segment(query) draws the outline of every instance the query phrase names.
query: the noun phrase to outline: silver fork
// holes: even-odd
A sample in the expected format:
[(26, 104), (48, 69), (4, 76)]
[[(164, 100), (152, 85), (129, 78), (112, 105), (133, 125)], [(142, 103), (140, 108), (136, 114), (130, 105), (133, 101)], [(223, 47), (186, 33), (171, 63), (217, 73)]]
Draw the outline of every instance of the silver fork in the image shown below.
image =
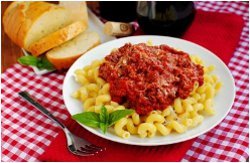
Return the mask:
[(60, 126), (63, 130), (65, 134), (67, 140), (67, 144), (69, 151), (76, 155), (85, 156), (93, 155), (103, 150), (103, 148), (97, 146), (92, 144), (89, 142), (73, 134), (68, 130), (64, 124), (63, 124), (57, 119), (46, 109), (30, 96), (27, 92), (23, 91), (24, 92), (19, 92), (19, 95), (36, 108), (38, 109), (49, 118)]

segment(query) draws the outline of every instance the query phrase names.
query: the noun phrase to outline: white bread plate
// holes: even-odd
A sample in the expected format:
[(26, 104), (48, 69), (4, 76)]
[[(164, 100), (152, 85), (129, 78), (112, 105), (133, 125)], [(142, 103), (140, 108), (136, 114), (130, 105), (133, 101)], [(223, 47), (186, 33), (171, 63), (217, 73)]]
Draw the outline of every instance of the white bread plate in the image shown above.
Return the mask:
[[(96, 15), (89, 9), (88, 10), (88, 16), (89, 22), (88, 20), (89, 26), (87, 30), (88, 31), (92, 31), (97, 32), (100, 38), (101, 42), (102, 43), (112, 40), (116, 39), (115, 37), (106, 35), (105, 33), (104, 35), (103, 28), (104, 30), (104, 25)], [(31, 66), (35, 74), (40, 75), (46, 74), (50, 72), (51, 72), (56, 70), (47, 70), (45, 69), (41, 70), (34, 66)], [(26, 55), (30, 55), (29, 52), (28, 52), (24, 49), (22, 49), (22, 50), (25, 56)]]

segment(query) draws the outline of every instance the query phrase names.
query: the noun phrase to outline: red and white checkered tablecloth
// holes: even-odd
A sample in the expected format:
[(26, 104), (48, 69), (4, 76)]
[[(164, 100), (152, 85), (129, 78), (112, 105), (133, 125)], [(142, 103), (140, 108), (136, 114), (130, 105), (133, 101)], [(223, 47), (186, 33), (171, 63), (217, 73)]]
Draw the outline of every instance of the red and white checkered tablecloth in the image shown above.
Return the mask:
[[(28, 104), (19, 98), (17, 93), (22, 90), (27, 90), (57, 117), (64, 120), (67, 119), (67, 112), (62, 97), (62, 85), (65, 73), (53, 73), (42, 76), (38, 76), (34, 74), (31, 68), (23, 67), (17, 63), (3, 73), (1, 77), (2, 85), (1, 100), (2, 104), (1, 108), (2, 131), (1, 133), (2, 139), (1, 143), (2, 161), (38, 161), (38, 157), (57, 135), (60, 128), (53, 123), (36, 109), (28, 110)], [(232, 73), (235, 79), (236, 89), (236, 98), (233, 106), (226, 118), (216, 127), (209, 132), (198, 137), (195, 141), (192, 146), (187, 152), (182, 161), (246, 161), (249, 155), (248, 151), (249, 141), (249, 93), (248, 89), (249, 77), (249, 71), (248, 67), (249, 57), (248, 53), (249, 47), (249, 13), (248, 2), (196, 2), (196, 7), (205, 11), (226, 12), (234, 13), (242, 16), (245, 21), (245, 25), (241, 35), (239, 44), (228, 66)]]

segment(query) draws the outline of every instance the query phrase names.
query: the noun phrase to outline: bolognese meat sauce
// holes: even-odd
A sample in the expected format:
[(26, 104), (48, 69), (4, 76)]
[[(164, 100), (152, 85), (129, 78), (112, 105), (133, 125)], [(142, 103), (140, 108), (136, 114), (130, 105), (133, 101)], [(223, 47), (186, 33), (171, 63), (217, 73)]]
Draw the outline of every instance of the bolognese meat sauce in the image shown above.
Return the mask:
[(198, 82), (201, 86), (203, 83), (203, 67), (192, 62), (188, 54), (184, 52), (176, 50), (166, 45), (154, 46), (149, 46), (143, 43), (133, 45), (128, 43), (118, 49), (113, 51), (109, 55), (105, 57), (105, 62), (99, 67), (99, 76), (105, 80), (110, 84), (110, 93), (112, 100), (121, 104), (128, 101), (130, 107), (135, 109), (138, 114), (146, 114), (153, 110), (162, 110), (173, 103), (174, 99), (178, 97), (184, 99), (188, 97), (193, 88), (195, 82)]

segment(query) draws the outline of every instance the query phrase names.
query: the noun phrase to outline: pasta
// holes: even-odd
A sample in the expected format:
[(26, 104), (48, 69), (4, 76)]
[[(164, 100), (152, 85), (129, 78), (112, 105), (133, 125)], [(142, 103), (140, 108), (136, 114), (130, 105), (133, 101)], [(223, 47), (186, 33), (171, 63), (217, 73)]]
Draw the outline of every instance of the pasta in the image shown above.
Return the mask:
[(132, 134), (137, 134), (138, 130), (138, 129), (137, 125), (136, 127), (132, 119), (130, 118), (129, 117), (126, 125), (128, 131)]
[(138, 133), (141, 138), (144, 138), (148, 136), (149, 137), (154, 137), (156, 133), (157, 130), (156, 129), (155, 125), (151, 123), (143, 123), (139, 125), (138, 129)]
[(127, 131), (123, 129), (127, 124), (128, 123), (128, 119), (124, 118), (120, 119), (117, 123), (115, 123), (114, 127), (115, 133), (119, 136), (123, 138), (128, 138), (130, 135), (131, 134)]
[[(178, 98), (175, 99), (173, 105), (169, 106), (163, 110), (153, 110), (147, 116), (142, 116), (134, 112), (133, 114), (121, 119), (114, 124), (114, 130), (117, 135), (123, 138), (127, 138), (131, 135), (137, 135), (142, 138), (149, 137), (153, 137), (157, 134), (165, 136), (170, 134), (172, 132), (183, 133), (189, 129), (195, 127), (201, 123), (206, 115), (214, 115), (216, 112), (213, 107), (213, 99), (216, 95), (222, 86), (222, 84), (219, 80), (218, 76), (211, 74), (215, 68), (213, 65), (205, 67), (202, 60), (196, 56), (190, 56), (193, 62), (204, 66), (204, 84), (200, 88), (198, 83), (195, 83), (193, 89), (188, 98), (184, 99)], [(98, 77), (98, 69), (103, 60), (95, 60), (89, 65), (75, 71), (75, 80), (82, 86), (71, 95), (73, 97), (79, 100), (83, 103), (84, 110), (99, 113), (101, 106), (105, 106), (108, 113), (118, 110), (122, 110), (126, 108), (126, 104), (122, 105), (112, 101), (109, 91), (110, 87), (109, 83), (106, 83), (102, 78)]]

